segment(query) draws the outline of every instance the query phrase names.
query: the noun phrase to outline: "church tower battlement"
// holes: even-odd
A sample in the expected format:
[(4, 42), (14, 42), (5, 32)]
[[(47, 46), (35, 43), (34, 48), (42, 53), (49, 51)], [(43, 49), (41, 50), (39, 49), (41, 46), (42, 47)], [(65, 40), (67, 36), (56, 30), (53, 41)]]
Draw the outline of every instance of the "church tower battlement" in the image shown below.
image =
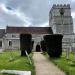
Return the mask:
[(70, 4), (53, 4), (53, 8), (62, 8), (60, 7), (66, 8), (70, 8)]

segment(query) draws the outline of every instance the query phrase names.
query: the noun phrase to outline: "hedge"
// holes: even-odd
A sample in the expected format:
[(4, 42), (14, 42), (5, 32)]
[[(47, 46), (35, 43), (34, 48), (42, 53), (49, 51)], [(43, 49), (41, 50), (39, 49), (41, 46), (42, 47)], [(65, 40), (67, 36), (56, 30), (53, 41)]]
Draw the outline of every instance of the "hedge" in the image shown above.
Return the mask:
[(40, 43), (42, 51), (45, 52), (46, 50), (46, 44), (44, 40), (43, 39)]
[(54, 34), (50, 35), (45, 35), (44, 38), (46, 44), (46, 48), (48, 53), (50, 57), (60, 57), (62, 53), (62, 41), (63, 35), (59, 34)]

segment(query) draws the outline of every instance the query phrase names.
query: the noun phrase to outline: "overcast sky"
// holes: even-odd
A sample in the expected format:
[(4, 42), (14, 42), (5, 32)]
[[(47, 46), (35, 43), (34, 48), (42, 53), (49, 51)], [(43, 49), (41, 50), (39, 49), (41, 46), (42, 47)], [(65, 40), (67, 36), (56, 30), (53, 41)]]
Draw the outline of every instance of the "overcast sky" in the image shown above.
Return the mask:
[(69, 4), (67, 3), (71, 4), (73, 20), (75, 20), (75, 7), (74, 9), (75, 5), (75, 0), (0, 0), (0, 28), (4, 28), (8, 25), (9, 26), (23, 26), (28, 27), (32, 26), (30, 27), (35, 26), (36, 27), (41, 26), (42, 27), (49, 26), (48, 22), (49, 20), (49, 15), (48, 17), (50, 9), (52, 6), (52, 5), (56, 3), (57, 4), (65, 4), (63, 3)]

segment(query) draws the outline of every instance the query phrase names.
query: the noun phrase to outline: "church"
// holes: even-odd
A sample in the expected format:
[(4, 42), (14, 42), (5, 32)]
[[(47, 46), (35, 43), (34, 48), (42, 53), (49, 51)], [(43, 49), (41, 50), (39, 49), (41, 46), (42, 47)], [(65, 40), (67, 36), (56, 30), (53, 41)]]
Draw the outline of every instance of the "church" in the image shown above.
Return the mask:
[(62, 46), (63, 50), (72, 50), (75, 44), (75, 36), (73, 30), (73, 20), (71, 14), (71, 9), (69, 4), (65, 5), (67, 4), (62, 5), (60, 4), (55, 5), (57, 4), (54, 4), (51, 9), (49, 13), (49, 27), (15, 27), (7, 26), (6, 29), (0, 29), (0, 50), (6, 50), (10, 49), (15, 50), (20, 50), (20, 34), (31, 34), (32, 36), (32, 40), (34, 40), (34, 51), (35, 49), (36, 44), (40, 42), (42, 39), (43, 41), (43, 36), (49, 34), (63, 34)]

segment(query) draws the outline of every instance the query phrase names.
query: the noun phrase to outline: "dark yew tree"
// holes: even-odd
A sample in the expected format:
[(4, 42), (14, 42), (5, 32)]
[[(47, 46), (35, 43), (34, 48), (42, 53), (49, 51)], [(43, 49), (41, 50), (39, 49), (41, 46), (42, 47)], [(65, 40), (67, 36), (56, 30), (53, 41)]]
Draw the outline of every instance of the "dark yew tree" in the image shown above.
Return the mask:
[(20, 44), (21, 56), (26, 56), (25, 49), (29, 55), (30, 54), (32, 49), (32, 38), (31, 34), (20, 34)]
[(43, 39), (40, 43), (42, 51), (45, 52), (46, 50), (46, 44), (44, 40)]
[(59, 34), (55, 34), (51, 35), (45, 35), (44, 38), (46, 44), (46, 48), (48, 53), (50, 57), (60, 57), (62, 53), (62, 41), (63, 35)]

